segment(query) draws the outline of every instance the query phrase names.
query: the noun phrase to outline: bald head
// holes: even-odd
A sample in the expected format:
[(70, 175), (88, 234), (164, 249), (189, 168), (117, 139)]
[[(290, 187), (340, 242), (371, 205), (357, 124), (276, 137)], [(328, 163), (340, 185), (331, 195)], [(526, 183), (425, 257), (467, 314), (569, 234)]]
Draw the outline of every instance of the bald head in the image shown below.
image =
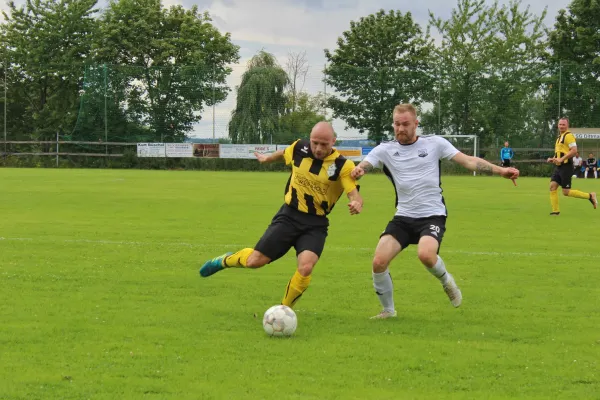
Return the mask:
[(325, 139), (330, 139), (335, 138), (335, 134), (332, 125), (328, 122), (324, 121), (320, 121), (314, 126), (311, 132), (311, 138), (314, 136), (318, 136)]
[(332, 126), (329, 122), (322, 121), (315, 124), (310, 135), (311, 150), (315, 158), (320, 159), (324, 159), (332, 152), (332, 148), (335, 143), (335, 133)]

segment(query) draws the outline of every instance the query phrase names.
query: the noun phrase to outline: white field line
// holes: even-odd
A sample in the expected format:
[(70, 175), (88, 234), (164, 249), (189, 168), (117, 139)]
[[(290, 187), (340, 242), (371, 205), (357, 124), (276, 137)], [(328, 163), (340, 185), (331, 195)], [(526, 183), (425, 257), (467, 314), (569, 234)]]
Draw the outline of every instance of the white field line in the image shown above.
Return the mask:
[[(248, 246), (248, 244), (197, 243), (175, 242), (135, 241), (94, 240), (88, 239), (65, 239), (0, 237), (0, 242), (5, 241), (55, 242), (64, 243), (79, 243), (109, 245), (144, 246), (175, 246), (195, 248), (212, 248), (235, 249)], [(451, 249), (443, 246), (440, 253), (492, 256), (538, 257), (557, 257), (600, 258), (600, 253), (565, 253), (543, 252), (523, 252), (501, 251), (474, 251)], [(326, 245), (326, 249), (342, 251), (360, 251), (373, 252), (375, 247), (359, 247)]]

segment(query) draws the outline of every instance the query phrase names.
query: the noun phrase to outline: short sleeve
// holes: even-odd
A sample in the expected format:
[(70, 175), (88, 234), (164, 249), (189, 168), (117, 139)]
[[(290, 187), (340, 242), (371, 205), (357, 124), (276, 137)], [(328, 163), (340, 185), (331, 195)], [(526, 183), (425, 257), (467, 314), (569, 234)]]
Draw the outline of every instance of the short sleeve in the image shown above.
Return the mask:
[(565, 135), (565, 137), (564, 144), (568, 145), (569, 148), (576, 146), (576, 140), (573, 134), (569, 133)]
[(379, 168), (383, 162), (383, 156), (385, 155), (385, 151), (382, 146), (383, 145), (378, 145), (370, 151), (367, 155), (367, 156), (362, 160), (368, 162), (370, 164), (375, 168)]
[(437, 138), (438, 142), (438, 147), (440, 156), (439, 157), (440, 159), (444, 159), (448, 160), (452, 159), (455, 155), (459, 153), (459, 150), (454, 147), (449, 141), (444, 138)]
[(295, 146), (298, 142), (300, 140), (297, 140), (294, 142), (284, 150), (284, 157), (285, 163), (286, 165), (290, 165), (293, 159), (293, 154)]
[(357, 189), (357, 181), (351, 177), (350, 173), (351, 173), (355, 166), (354, 162), (350, 160), (346, 160), (345, 164), (344, 164), (340, 173), (340, 177), (339, 178), (345, 193), (349, 193), (356, 189)]

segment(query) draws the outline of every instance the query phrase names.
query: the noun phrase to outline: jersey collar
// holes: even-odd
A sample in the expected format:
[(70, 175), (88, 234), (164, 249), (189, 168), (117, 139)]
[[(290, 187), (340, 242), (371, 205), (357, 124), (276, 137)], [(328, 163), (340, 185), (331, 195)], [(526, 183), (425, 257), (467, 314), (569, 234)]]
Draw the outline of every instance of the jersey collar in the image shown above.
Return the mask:
[(396, 142), (402, 146), (410, 146), (416, 144), (419, 139), (420, 136), (417, 135), (415, 141), (409, 144), (404, 144), (400, 142), (397, 139)]

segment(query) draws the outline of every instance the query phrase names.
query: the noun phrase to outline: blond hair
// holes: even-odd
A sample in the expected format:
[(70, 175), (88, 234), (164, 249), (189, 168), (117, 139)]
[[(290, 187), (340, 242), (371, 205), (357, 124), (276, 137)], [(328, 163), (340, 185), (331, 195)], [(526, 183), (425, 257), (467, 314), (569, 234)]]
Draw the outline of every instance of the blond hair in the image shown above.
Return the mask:
[(416, 119), (417, 115), (417, 111), (415, 107), (411, 104), (406, 103), (404, 104), (400, 104), (394, 107), (393, 114), (400, 113), (410, 112)]

